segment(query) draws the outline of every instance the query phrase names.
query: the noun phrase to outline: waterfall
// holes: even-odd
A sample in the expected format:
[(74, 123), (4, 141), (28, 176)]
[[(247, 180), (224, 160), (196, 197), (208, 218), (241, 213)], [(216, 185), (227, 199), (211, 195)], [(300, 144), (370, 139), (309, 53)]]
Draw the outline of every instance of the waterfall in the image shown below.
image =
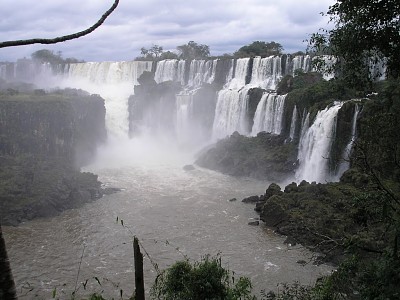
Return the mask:
[(336, 176), (335, 181), (339, 181), (340, 178), (345, 171), (349, 169), (350, 165), (350, 158), (351, 152), (354, 142), (356, 138), (356, 131), (357, 119), (360, 111), (360, 107), (356, 104), (355, 103), (354, 111), (353, 120), (352, 118), (351, 136), (349, 142), (346, 146), (343, 153), (342, 158), (343, 158), (339, 166)]
[(266, 58), (256, 57), (253, 60), (253, 65), (250, 84), (260, 88), (269, 89), (275, 89), (278, 82), (282, 78), (281, 61), (281, 57), (277, 56), (271, 56)]
[(293, 110), (291, 122), (289, 137), (290, 141), (293, 141), (294, 139), (295, 134), (296, 130), (296, 124), (298, 116), (297, 115), (297, 109), (296, 105), (295, 105)]
[(176, 97), (176, 132), (178, 141), (182, 143), (188, 141), (192, 134), (190, 120), (191, 122), (191, 118), (192, 103), (193, 99), (191, 94), (177, 94)]
[(165, 59), (167, 60), (162, 60), (158, 62), (157, 61), (156, 72), (154, 76), (154, 80), (158, 83), (164, 82), (167, 81), (176, 81), (180, 82), (184, 80), (184, 76), (185, 70), (181, 63), (176, 59)]
[(342, 105), (342, 103), (335, 103), (334, 105), (318, 112), (312, 125), (306, 130), (303, 133), (300, 140), (298, 157), (299, 163), (299, 167), (296, 173), (296, 179), (299, 181), (303, 180), (321, 182), (326, 182), (328, 175), (328, 161), (336, 127), (336, 117), (338, 112)]
[(245, 88), (246, 83), (246, 79), (250, 58), (243, 58), (237, 60), (234, 74), (232, 79), (225, 85), (224, 89), (218, 92), (217, 102), (215, 112), (215, 116), (213, 126), (213, 139), (222, 138), (236, 131), (242, 134), (248, 134), (246, 114), (247, 112), (248, 88)]
[(215, 117), (213, 125), (213, 139), (223, 138), (228, 135), (236, 131), (237, 131), (241, 134), (248, 134), (247, 120), (246, 115), (247, 111), (248, 89), (244, 88), (239, 91), (235, 90), (221, 90), (218, 94), (218, 98), (215, 113)]
[(134, 85), (138, 84), (138, 79), (144, 71), (151, 71), (152, 66), (152, 62), (142, 61), (129, 61), (127, 62), (96, 62), (78, 63), (70, 64), (62, 84), (65, 87), (81, 88), (91, 93), (99, 94), (105, 99), (106, 115), (106, 124), (108, 132), (111, 136), (128, 137), (128, 99), (130, 95), (134, 93)]
[(311, 57), (308, 55), (301, 55), (299, 56), (295, 56), (292, 61), (292, 74), (290, 75), (294, 76), (296, 70), (300, 70), (304, 72), (309, 72), (311, 68)]
[(199, 87), (204, 83), (211, 83), (214, 81), (216, 69), (217, 61), (219, 60), (207, 60), (209, 61), (201, 60), (192, 60), (190, 65), (189, 74), (188, 86), (194, 88)]
[(252, 135), (256, 136), (258, 132), (265, 131), (269, 133), (277, 134), (281, 134), (284, 106), (286, 95), (279, 95), (272, 93), (265, 93), (262, 97), (256, 109), (252, 131)]

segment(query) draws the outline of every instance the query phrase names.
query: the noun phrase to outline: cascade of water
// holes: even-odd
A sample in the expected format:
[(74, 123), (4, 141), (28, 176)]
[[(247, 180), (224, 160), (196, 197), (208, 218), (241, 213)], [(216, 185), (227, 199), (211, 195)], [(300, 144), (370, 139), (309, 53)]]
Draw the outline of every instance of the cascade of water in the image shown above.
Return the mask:
[(252, 131), (252, 135), (256, 136), (258, 132), (264, 131), (275, 134), (281, 134), (284, 106), (286, 95), (277, 95), (273, 93), (265, 93), (262, 97), (256, 109)]
[(330, 107), (318, 112), (312, 125), (302, 134), (299, 145), (299, 154), (298, 152), (299, 167), (296, 173), (296, 179), (299, 181), (303, 180), (321, 182), (327, 181), (328, 175), (328, 161), (336, 127), (336, 117), (338, 112), (342, 105), (342, 103), (336, 103)]
[(168, 59), (166, 60), (158, 61), (156, 67), (155, 76), (154, 78), (157, 83), (159, 83), (167, 81), (178, 81), (178, 69), (179, 63), (177, 59)]
[(246, 116), (247, 108), (248, 93), (248, 89), (244, 88), (239, 91), (227, 89), (221, 90), (218, 94), (218, 98), (215, 112), (215, 116), (213, 126), (213, 139), (215, 140), (226, 136), (236, 131), (242, 134), (248, 134), (247, 120)]
[(300, 137), (300, 141), (303, 138), (309, 127), (309, 118), (310, 114), (304, 110), (302, 115), (301, 128)]
[(275, 89), (277, 84), (279, 80), (282, 76), (281, 63), (281, 56), (271, 56), (266, 58), (256, 57), (253, 60), (253, 64), (251, 80), (250, 84), (259, 87), (266, 89)]
[(289, 137), (290, 141), (293, 141), (294, 139), (296, 128), (296, 124), (298, 116), (297, 112), (297, 108), (296, 105), (295, 105), (293, 110), (291, 122)]
[(360, 111), (360, 107), (356, 104), (355, 103), (354, 113), (352, 121), (351, 136), (349, 143), (346, 146), (343, 153), (342, 157), (343, 159), (340, 164), (335, 179), (334, 177), (335, 181), (339, 181), (339, 180), (342, 175), (350, 166), (350, 156), (353, 145), (356, 138), (356, 129), (357, 119)]
[(295, 56), (292, 61), (292, 74), (290, 75), (294, 76), (296, 70), (300, 70), (304, 72), (309, 72), (311, 67), (311, 57), (308, 55), (298, 55), (300, 56)]
[(236, 65), (233, 77), (227, 84), (224, 88), (229, 89), (234, 89), (238, 90), (244, 87), (246, 83), (246, 78), (249, 66), (249, 63), (250, 59), (248, 58), (240, 58), (242, 59), (237, 59), (236, 64)]
[(217, 60), (207, 60), (209, 61), (201, 60), (192, 60), (190, 65), (188, 85), (189, 87), (194, 88), (200, 87), (204, 82), (207, 83), (212, 83), (215, 77), (216, 66), (217, 64)]
[(236, 60), (236, 66), (233, 77), (225, 86), (224, 89), (218, 92), (217, 102), (215, 112), (215, 116), (213, 124), (213, 139), (222, 138), (236, 131), (242, 134), (248, 134), (246, 114), (247, 110), (248, 88), (245, 88), (246, 83), (246, 79), (250, 58), (244, 58)]
[(193, 98), (191, 94), (177, 94), (176, 97), (176, 111), (177, 109), (176, 116), (176, 130), (178, 141), (182, 143), (186, 141), (190, 138), (192, 133), (191, 130), (190, 115), (191, 117), (192, 104)]
[(127, 137), (128, 131), (128, 98), (134, 91), (133, 86), (138, 84), (137, 80), (144, 71), (151, 71), (152, 66), (152, 62), (144, 61), (131, 61), (127, 62), (94, 62), (70, 64), (66, 76), (62, 85), (70, 87), (80, 88), (92, 93), (100, 94), (105, 99), (106, 115), (106, 124), (109, 134), (120, 137)]

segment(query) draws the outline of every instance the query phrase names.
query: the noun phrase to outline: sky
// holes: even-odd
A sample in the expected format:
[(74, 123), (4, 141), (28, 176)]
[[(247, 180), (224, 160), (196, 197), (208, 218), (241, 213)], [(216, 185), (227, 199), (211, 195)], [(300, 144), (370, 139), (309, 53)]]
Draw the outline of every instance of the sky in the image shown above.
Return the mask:
[[(327, 11), (330, 5), (334, 4), (335, 0), (171, 0), (120, 0), (119, 5), (102, 26), (87, 36), (78, 39), (52, 45), (35, 45), (0, 48), (0, 61), (15, 61), (19, 58), (28, 57), (34, 52), (41, 49), (48, 49), (56, 52), (61, 51), (63, 58), (72, 57), (87, 61), (129, 61), (140, 55), (141, 47), (149, 48), (153, 45), (162, 46), (164, 50), (176, 51), (176, 47), (192, 41), (210, 46), (211, 55), (221, 55), (225, 53), (233, 53), (241, 47), (254, 41), (277, 42), (283, 46), (285, 54), (306, 50), (306, 39), (321, 28), (329, 28), (328, 18), (320, 14)], [(37, 38), (52, 38), (81, 31), (93, 25), (112, 4), (114, 0), (0, 0), (0, 41)]]

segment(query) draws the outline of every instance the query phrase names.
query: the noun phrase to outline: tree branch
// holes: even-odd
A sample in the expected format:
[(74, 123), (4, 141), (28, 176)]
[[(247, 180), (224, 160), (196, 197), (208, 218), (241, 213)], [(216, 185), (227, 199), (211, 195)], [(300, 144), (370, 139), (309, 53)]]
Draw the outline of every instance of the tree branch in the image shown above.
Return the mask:
[(96, 23), (87, 29), (79, 32), (51, 39), (35, 38), (36, 39), (20, 40), (0, 42), (0, 48), (26, 45), (35, 44), (53, 44), (70, 40), (78, 38), (86, 35), (92, 32), (100, 26), (115, 9), (119, 5), (119, 0), (115, 0), (112, 6), (102, 16)]

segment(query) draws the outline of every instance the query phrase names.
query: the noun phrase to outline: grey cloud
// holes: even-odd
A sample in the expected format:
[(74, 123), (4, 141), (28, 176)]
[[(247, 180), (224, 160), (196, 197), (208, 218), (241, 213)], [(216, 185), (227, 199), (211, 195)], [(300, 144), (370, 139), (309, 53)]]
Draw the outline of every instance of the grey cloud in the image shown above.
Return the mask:
[[(176, 0), (158, 0), (136, 1), (121, 1), (117, 9), (101, 27), (91, 34), (78, 40), (50, 46), (40, 45), (0, 49), (0, 60), (14, 60), (19, 57), (28, 56), (35, 50), (44, 48), (63, 52), (65, 57), (75, 57), (87, 60), (129, 60), (139, 55), (141, 47), (156, 44), (162, 45), (164, 49), (173, 50), (178, 46), (191, 40), (209, 45), (213, 54), (231, 53), (254, 40), (276, 41), (281, 43), (287, 51), (304, 50), (303, 40), (311, 33), (326, 25), (327, 19), (320, 16), (319, 12), (327, 10), (334, 0), (245, 0), (208, 0), (198, 1)], [(0, 40), (20, 39), (38, 37), (52, 37), (79, 31), (93, 24), (111, 4), (113, 0), (102, 1), (94, 0), (43, 0), (34, 2), (30, 0), (2, 0), (2, 18), (0, 22)]]

